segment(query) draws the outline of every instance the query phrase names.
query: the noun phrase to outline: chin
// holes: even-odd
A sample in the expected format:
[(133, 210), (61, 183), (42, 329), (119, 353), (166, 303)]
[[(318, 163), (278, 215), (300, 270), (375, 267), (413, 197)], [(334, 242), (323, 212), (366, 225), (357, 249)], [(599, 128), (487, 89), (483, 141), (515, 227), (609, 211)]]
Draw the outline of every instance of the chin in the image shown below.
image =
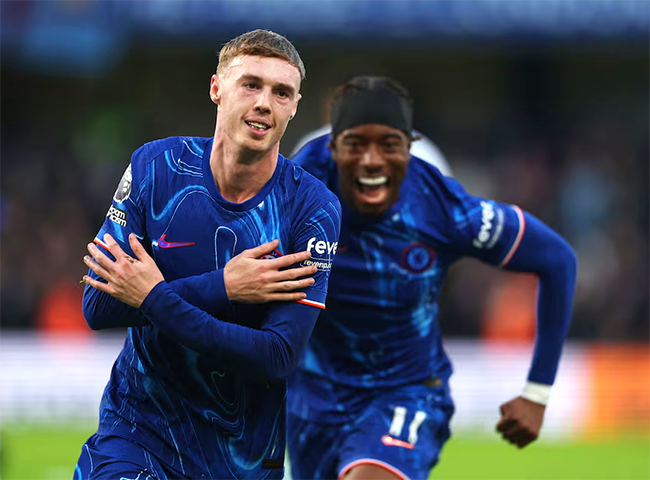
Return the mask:
[(380, 215), (386, 211), (388, 206), (383, 203), (381, 204), (370, 204), (363, 202), (356, 202), (355, 209), (359, 212), (365, 215), (371, 215), (375, 216)]
[(249, 139), (246, 139), (242, 142), (240, 142), (240, 147), (246, 150), (257, 152), (262, 152), (266, 151), (270, 149), (270, 144), (265, 141), (257, 141)]

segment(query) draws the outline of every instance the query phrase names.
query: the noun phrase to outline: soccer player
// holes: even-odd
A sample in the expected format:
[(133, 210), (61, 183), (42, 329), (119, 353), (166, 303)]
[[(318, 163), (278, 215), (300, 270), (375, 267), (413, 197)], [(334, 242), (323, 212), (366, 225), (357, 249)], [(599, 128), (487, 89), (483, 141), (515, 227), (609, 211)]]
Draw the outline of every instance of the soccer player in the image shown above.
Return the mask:
[(294, 46), (279, 34), (258, 29), (231, 40), (220, 51), (217, 73), (211, 77), (210, 98), (218, 106), (214, 138), (176, 137), (147, 143), (134, 153), (100, 231), (85, 260), (90, 269), (85, 281), (84, 314), (91, 328), (130, 326), (124, 346), (116, 361), (102, 399), (98, 432), (83, 445), (74, 478), (163, 479), (282, 478), (286, 436), (286, 377), (295, 368), (325, 301), (330, 265), (336, 249), (340, 225), (340, 202), (322, 183), (279, 154), (279, 142), (297, 107), (304, 66)]
[(508, 442), (523, 448), (538, 437), (570, 320), (576, 272), (575, 254), (566, 241), (539, 220), (515, 206), (469, 195), (458, 182), (442, 175), (435, 167), (410, 155), (413, 103), (409, 93), (394, 80), (377, 77), (357, 77), (339, 87), (332, 103), (332, 134), (326, 138), (332, 155), (323, 155), (317, 141), (302, 148), (292, 160), (323, 179), (342, 201), (343, 218), (338, 253), (331, 272), (327, 311), (322, 312), (298, 370), (289, 380), (288, 448), (294, 478), (397, 479), (425, 479), (438, 460), (440, 451), (450, 434), (448, 425), (454, 409), (447, 382), (453, 370), (444, 350), (437, 322), (438, 299), (449, 265), (466, 255), (508, 270), (537, 273), (540, 282), (536, 344), (532, 364), (521, 395), (503, 404), (497, 429)]

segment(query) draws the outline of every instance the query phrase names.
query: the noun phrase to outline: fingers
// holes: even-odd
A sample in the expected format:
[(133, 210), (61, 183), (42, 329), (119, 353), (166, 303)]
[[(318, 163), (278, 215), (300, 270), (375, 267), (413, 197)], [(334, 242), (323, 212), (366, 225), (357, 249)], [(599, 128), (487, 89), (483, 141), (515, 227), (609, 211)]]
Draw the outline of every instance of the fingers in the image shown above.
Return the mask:
[(537, 435), (536, 435), (528, 429), (521, 427), (523, 428), (518, 428), (510, 432), (503, 434), (503, 438), (510, 443), (518, 447), (519, 448), (523, 448), (537, 439)]
[(104, 242), (102, 246), (108, 249), (113, 256), (117, 259), (123, 258), (126, 254), (125, 253), (117, 242), (113, 238), (110, 234), (106, 233), (103, 237)]
[(123, 250), (119, 244), (115, 241), (111, 235), (107, 233), (103, 237), (103, 242), (99, 241), (99, 239), (95, 238), (94, 242), (100, 245), (111, 253), (115, 259), (116, 262), (122, 259), (126, 260), (130, 263), (134, 263), (136, 261)]
[(98, 290), (102, 291), (106, 293), (111, 294), (111, 290), (109, 284), (102, 282), (91, 277), (85, 274), (82, 278), (82, 282)]
[(278, 290), (284, 291), (288, 292), (303, 289), (312, 286), (316, 281), (312, 278), (306, 278), (301, 280), (291, 281), (285, 281), (277, 283)]
[[(297, 279), (301, 277), (304, 277), (313, 275), (317, 272), (317, 268), (314, 266), (308, 266), (306, 267), (294, 268), (278, 272), (277, 280), (281, 282), (285, 282)], [(310, 284), (309, 285), (313, 284), (313, 282)]]
[(278, 238), (273, 240), (265, 243), (253, 248), (246, 250), (240, 254), (252, 258), (259, 258), (274, 251), (279, 244)]
[(517, 426), (517, 421), (513, 419), (506, 418), (502, 418), (498, 423), (496, 428), (498, 432), (505, 432)]
[(268, 261), (273, 263), (274, 268), (280, 269), (281, 268), (285, 268), (300, 262), (307, 260), (311, 257), (311, 253), (307, 251), (304, 251), (282, 256)]
[[(94, 259), (94, 263), (101, 265), (105, 270), (110, 272), (114, 263), (114, 262), (107, 257), (103, 252), (92, 243), (87, 244), (87, 249)], [(89, 267), (91, 266), (86, 262)], [(85, 256), (84, 259), (85, 262)]]
[(288, 292), (286, 293), (276, 293), (268, 295), (268, 301), (299, 301), (304, 299), (308, 296), (302, 292)]
[(134, 254), (137, 260), (142, 261), (148, 258), (150, 258), (148, 254), (134, 233), (129, 234), (129, 243)]
[(503, 439), (516, 446), (522, 448), (536, 440), (538, 435), (528, 427), (524, 426), (517, 420), (509, 418), (504, 418), (498, 423), (496, 428), (498, 432), (500, 432)]
[(108, 281), (110, 280), (111, 276), (109, 272), (104, 268), (93, 260), (90, 256), (86, 255), (83, 259), (85, 264), (94, 272), (101, 277)]
[(509, 440), (511, 444), (515, 445), (519, 448), (522, 448), (531, 443), (536, 439), (536, 436), (526, 429), (522, 429), (517, 432), (511, 436)]

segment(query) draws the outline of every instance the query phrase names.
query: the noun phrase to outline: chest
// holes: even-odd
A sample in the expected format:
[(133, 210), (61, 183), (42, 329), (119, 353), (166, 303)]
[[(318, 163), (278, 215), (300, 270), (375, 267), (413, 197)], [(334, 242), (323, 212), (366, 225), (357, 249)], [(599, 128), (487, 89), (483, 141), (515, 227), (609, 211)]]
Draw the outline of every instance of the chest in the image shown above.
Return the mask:
[(330, 296), (338, 294), (345, 296), (352, 295), (356, 298), (376, 298), (382, 302), (396, 307), (417, 305), (426, 298), (430, 300), (436, 296), (442, 286), (449, 264), (443, 243), (438, 237), (433, 229), (399, 213), (381, 222), (366, 224), (343, 222), (338, 250), (332, 270), (330, 282)]
[(167, 280), (199, 274), (224, 267), (229, 260), (243, 251), (276, 238), (280, 239), (279, 252), (286, 253), (288, 246), (288, 229), (284, 227), (270, 201), (262, 202), (257, 207), (244, 211), (229, 210), (220, 205), (201, 185), (184, 188), (181, 195), (169, 195), (170, 200), (156, 209), (153, 203), (146, 220), (146, 231), (155, 260)]

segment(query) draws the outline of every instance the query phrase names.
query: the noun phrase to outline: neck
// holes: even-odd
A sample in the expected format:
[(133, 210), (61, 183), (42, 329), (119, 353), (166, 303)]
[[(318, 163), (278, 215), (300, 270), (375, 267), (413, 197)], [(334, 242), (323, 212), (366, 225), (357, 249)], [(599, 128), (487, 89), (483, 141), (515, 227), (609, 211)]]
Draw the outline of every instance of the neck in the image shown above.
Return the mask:
[(268, 151), (256, 151), (243, 148), (235, 144), (227, 135), (219, 131), (217, 125), (210, 157), (210, 165), (214, 180), (219, 191), (223, 198), (232, 203), (242, 203), (255, 196), (272, 177), (276, 169), (279, 152), (279, 144), (277, 143)]

